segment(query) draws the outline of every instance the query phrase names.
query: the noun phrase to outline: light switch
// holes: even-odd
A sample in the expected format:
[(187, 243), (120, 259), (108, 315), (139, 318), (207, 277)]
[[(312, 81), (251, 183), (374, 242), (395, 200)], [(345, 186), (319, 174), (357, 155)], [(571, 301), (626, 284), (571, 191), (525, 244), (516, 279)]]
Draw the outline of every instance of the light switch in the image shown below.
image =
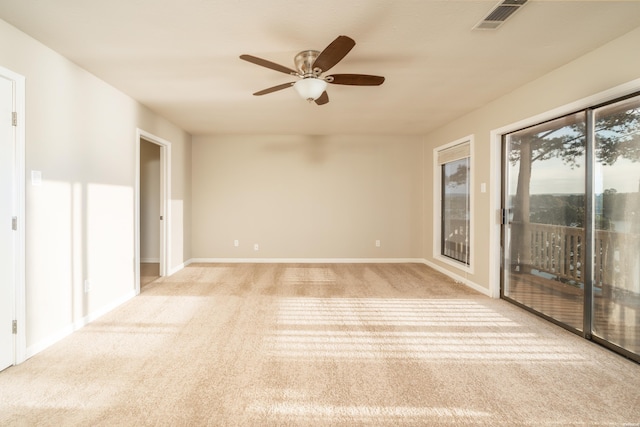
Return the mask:
[(42, 175), (41, 171), (32, 170), (31, 173), (31, 178), (33, 187), (34, 186), (40, 186), (42, 183)]

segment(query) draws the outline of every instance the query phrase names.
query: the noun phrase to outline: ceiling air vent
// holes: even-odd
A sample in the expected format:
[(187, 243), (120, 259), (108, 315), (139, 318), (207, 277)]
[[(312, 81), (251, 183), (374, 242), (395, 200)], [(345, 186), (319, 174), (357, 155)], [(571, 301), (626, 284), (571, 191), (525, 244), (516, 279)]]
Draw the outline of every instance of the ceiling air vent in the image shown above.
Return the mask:
[(529, 0), (504, 0), (496, 5), (489, 13), (486, 17), (473, 27), (473, 29), (492, 30), (496, 29), (502, 25), (505, 21), (524, 5)]

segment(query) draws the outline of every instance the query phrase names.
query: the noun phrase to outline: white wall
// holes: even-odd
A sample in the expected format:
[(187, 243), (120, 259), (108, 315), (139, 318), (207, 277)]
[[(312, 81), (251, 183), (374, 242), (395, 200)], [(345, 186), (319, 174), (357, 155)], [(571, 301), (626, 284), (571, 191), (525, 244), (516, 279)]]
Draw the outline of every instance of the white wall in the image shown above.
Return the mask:
[[(475, 244), (472, 249), (475, 256), (475, 272), (468, 275), (433, 258), (431, 244), (425, 245), (423, 257), (438, 267), (463, 278), (487, 291), (498, 284), (497, 265), (500, 249), (497, 245), (495, 232), (499, 231), (498, 214), (495, 203), (501, 192), (499, 179), (500, 165), (497, 159), (499, 143), (491, 139), (491, 131), (512, 126), (526, 126), (540, 120), (548, 119), (558, 114), (565, 114), (587, 106), (588, 102), (605, 101), (608, 94), (596, 95), (621, 85), (625, 85), (623, 92), (629, 93), (640, 88), (640, 57), (638, 49), (640, 45), (640, 28), (629, 33), (526, 85), (474, 112), (450, 123), (425, 137), (424, 161), (427, 166), (432, 164), (433, 148), (471, 134), (475, 135), (475, 167), (473, 171), (475, 198), (475, 225), (474, 230)], [(426, 242), (433, 242), (433, 211), (427, 208), (424, 218), (423, 228)], [(433, 173), (425, 174), (425, 197), (426, 203), (433, 199)], [(488, 183), (488, 193), (480, 193), (480, 183)], [(495, 148), (496, 155), (491, 157)]]
[[(193, 228), (197, 231), (192, 238), (193, 258), (417, 258), (421, 255), (422, 193), (421, 139), (413, 137), (376, 136), (217, 136), (213, 137), (193, 137)], [(240, 243), (239, 248), (232, 245), (236, 238)], [(375, 240), (381, 240), (381, 247), (375, 247)], [(259, 252), (252, 247), (259, 243)]]
[[(0, 65), (26, 77), (26, 172), (29, 179), (31, 170), (42, 171), (42, 186), (33, 186), (27, 180), (26, 197), (26, 328), (27, 354), (33, 354), (98, 314), (134, 294), (134, 202), (136, 132), (139, 128), (172, 142), (172, 178), (173, 246), (170, 267), (180, 265), (190, 257), (190, 135), (155, 114), (135, 101), (8, 24), (0, 20)], [(84, 279), (90, 280), (92, 289), (88, 294), (83, 291)]]
[(160, 179), (160, 146), (142, 139), (140, 142), (140, 262), (159, 262), (160, 254), (160, 207), (161, 199), (160, 194), (161, 190)]

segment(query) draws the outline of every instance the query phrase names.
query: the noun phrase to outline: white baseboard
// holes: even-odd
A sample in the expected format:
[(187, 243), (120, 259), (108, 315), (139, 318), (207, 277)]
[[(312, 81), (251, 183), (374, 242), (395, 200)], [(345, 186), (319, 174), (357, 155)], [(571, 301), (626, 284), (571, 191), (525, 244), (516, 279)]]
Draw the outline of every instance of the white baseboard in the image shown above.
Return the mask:
[(193, 263), (274, 263), (316, 264), (320, 263), (324, 264), (339, 263), (424, 263), (424, 259), (412, 258), (193, 258), (189, 260), (187, 265)]
[(195, 262), (194, 261), (190, 259), (179, 265), (175, 267), (168, 270), (167, 275), (170, 276), (176, 273), (184, 268), (193, 262)]
[(491, 293), (489, 289), (479, 285), (474, 282), (467, 279), (437, 265), (423, 258), (422, 263), (448, 276), (457, 282), (459, 282), (487, 296), (491, 297)]
[(159, 258), (141, 258), (140, 261), (140, 263), (158, 263), (160, 262)]
[(26, 356), (25, 360), (33, 356), (42, 351), (83, 327), (119, 306), (135, 296), (135, 291), (131, 291), (109, 304), (60, 329), (44, 339), (26, 348)]

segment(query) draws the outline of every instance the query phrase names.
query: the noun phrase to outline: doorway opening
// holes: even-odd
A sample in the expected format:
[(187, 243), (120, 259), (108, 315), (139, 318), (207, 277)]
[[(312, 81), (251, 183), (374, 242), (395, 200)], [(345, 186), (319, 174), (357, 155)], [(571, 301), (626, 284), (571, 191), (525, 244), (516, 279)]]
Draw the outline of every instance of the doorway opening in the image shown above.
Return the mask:
[(156, 279), (167, 275), (170, 256), (170, 171), (171, 143), (139, 129), (136, 136), (136, 175), (135, 202), (136, 206), (135, 257), (135, 279), (136, 293), (139, 293), (141, 288)]

